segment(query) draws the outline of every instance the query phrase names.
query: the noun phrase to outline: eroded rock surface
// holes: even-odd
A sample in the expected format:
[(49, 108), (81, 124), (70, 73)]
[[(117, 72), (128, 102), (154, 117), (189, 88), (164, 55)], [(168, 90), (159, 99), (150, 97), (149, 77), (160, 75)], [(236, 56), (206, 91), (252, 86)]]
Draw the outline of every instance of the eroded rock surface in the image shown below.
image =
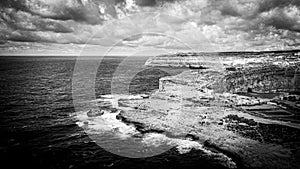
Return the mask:
[[(222, 153), (234, 159), (239, 165), (239, 167), (254, 168), (296, 168), (300, 166), (297, 160), (300, 150), (299, 146), (300, 134), (300, 128), (299, 121), (295, 120), (292, 122), (288, 119), (292, 116), (298, 119), (299, 115), (299, 109), (295, 110), (282, 106), (282, 98), (292, 92), (298, 91), (299, 75), (299, 58), (283, 57), (277, 56), (273, 58), (263, 56), (260, 58), (245, 60), (236, 64), (227, 60), (226, 65), (229, 69), (215, 70), (217, 69), (195, 70), (189, 70), (175, 76), (161, 78), (159, 90), (155, 92), (147, 99), (133, 100), (119, 100), (119, 108), (123, 110), (119, 115), (123, 121), (138, 123), (140, 130), (147, 131), (158, 131), (165, 134), (169, 137), (192, 139), (202, 144), (208, 149)], [(174, 58), (165, 56), (159, 58), (155, 61), (153, 59), (148, 61), (148, 65), (170, 66), (170, 64), (181, 65), (188, 65), (192, 57), (190, 54), (187, 59), (180, 55)], [(299, 100), (295, 99), (295, 105), (299, 104)], [(212, 62), (208, 62), (203, 64), (208, 66)], [(182, 62), (178, 61), (183, 57)]]

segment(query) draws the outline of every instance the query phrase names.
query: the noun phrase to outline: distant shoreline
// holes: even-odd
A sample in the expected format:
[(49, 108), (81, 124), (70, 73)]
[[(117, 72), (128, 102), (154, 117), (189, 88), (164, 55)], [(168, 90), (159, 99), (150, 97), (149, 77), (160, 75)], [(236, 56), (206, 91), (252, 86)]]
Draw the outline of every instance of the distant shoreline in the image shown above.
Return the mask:
[[(252, 54), (271, 53), (295, 53), (300, 52), (300, 49), (295, 49), (297, 50), (283, 50), (265, 51), (232, 51), (214, 52), (197, 52), (195, 53), (201, 54), (238, 54), (242, 53), (247, 54)], [(31, 54), (5, 53), (0, 53), (0, 57), (58, 57), (76, 57), (81, 56), (79, 52), (79, 54), (38, 54)], [(106, 57), (127, 57), (129, 56), (125, 54), (123, 55), (119, 54), (121, 55), (109, 55)], [(98, 55), (84, 55), (81, 57), (101, 57)], [(173, 54), (178, 54), (182, 53), (183, 54), (193, 53), (195, 52), (178, 52)], [(145, 55), (144, 56), (140, 55), (142, 56), (135, 56), (138, 57), (149, 57), (149, 56)], [(154, 56), (150, 56), (151, 57), (155, 56), (157, 55), (152, 55)], [(159, 56), (158, 54), (157, 56)]]

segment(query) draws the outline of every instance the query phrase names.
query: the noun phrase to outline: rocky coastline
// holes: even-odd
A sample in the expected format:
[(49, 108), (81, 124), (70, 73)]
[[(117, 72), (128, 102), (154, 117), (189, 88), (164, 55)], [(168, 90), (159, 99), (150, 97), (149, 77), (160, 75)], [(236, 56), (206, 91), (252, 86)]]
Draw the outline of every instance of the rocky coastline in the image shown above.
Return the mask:
[[(222, 68), (218, 69), (214, 68), (215, 59), (206, 62), (195, 58), (202, 57), (195, 54), (155, 57), (148, 60), (145, 66), (164, 66), (173, 67), (193, 65), (201, 65), (207, 69), (187, 70), (178, 75), (161, 78), (159, 82), (159, 89), (147, 97), (132, 99), (118, 99), (118, 106), (113, 108), (120, 110), (117, 119), (129, 125), (133, 125), (140, 133), (139, 137), (147, 133), (159, 133), (171, 138), (178, 138), (196, 141), (208, 150), (223, 154), (234, 161), (235, 166), (229, 165), (233, 168), (296, 168), (300, 166), (298, 159), (300, 155), (300, 113), (299, 103), (300, 59), (293, 53), (286, 53), (282, 54), (276, 54), (248, 56), (240, 57), (236, 56), (226, 57), (222, 59)], [(217, 67), (220, 65), (218, 61)]]

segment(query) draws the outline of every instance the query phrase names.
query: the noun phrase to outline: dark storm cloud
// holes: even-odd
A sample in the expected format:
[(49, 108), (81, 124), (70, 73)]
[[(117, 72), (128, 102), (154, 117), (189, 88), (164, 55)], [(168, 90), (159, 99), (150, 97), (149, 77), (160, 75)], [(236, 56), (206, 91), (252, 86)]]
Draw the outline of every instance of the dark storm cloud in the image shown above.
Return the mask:
[[(101, 24), (104, 20), (102, 15), (111, 15), (112, 17), (116, 17), (115, 5), (125, 4), (126, 0), (92, 0), (87, 3), (83, 0), (67, 0), (63, 1), (63, 0), (58, 3), (49, 3), (46, 1), (41, 1), (19, 0), (1, 0), (0, 2), (1, 8), (10, 8), (14, 9), (18, 11), (22, 11), (30, 13), (30, 14), (39, 16), (43, 18), (48, 18), (56, 20), (60, 20), (64, 21), (69, 20), (73, 20), (79, 22), (83, 22), (94, 25), (97, 24)], [(176, 0), (135, 0), (135, 3), (139, 6), (143, 7), (144, 6), (154, 6), (168, 2), (173, 2)], [(105, 13), (103, 13), (99, 7), (105, 8)]]
[[(223, 19), (227, 17), (234, 17), (245, 21), (241, 23), (233, 23), (229, 26), (230, 28), (245, 31), (249, 31), (254, 30), (262, 31), (264, 30), (259, 30), (259, 26), (262, 24), (266, 26), (271, 26), (277, 29), (287, 30), (295, 32), (300, 32), (300, 20), (299, 22), (300, 14), (300, 0), (212, 0), (210, 4), (209, 10), (214, 11), (212, 10), (220, 11), (222, 17), (216, 17), (219, 19)], [(216, 20), (214, 23), (220, 22), (220, 20)]]
[(241, 15), (235, 8), (230, 5), (223, 5), (220, 10), (220, 11), (222, 15), (235, 16), (233, 17), (241, 16)]
[[(270, 11), (269, 16), (268, 15), (262, 18), (262, 23), (264, 23), (266, 25), (272, 26), (278, 29), (288, 30), (290, 31), (299, 32), (300, 34), (300, 24), (297, 19), (296, 16), (288, 16), (285, 12), (285, 10), (281, 8), (276, 8), (278, 9), (274, 9), (271, 13)], [(298, 18), (300, 17), (299, 15)]]
[(17, 10), (29, 11), (26, 5), (25, 6), (25, 1), (17, 0), (1, 0), (0, 3), (1, 7), (0, 8), (13, 8)]
[(83, 22), (94, 25), (97, 24), (101, 24), (103, 21), (103, 19), (94, 14), (96, 14), (98, 13), (96, 8), (94, 7), (88, 8), (90, 9), (84, 8), (75, 8), (63, 7), (63, 8), (53, 10), (54, 14), (45, 14), (37, 12), (33, 12), (33, 14), (38, 15), (44, 18), (48, 18), (56, 20), (64, 20), (62, 21), (69, 20), (73, 20), (79, 22)]
[(262, 0), (260, 3), (258, 12), (263, 12), (268, 11), (275, 8), (280, 8), (291, 5), (294, 5), (299, 7), (300, 5), (300, 0)]
[(58, 33), (69, 33), (73, 32), (73, 30), (67, 26), (59, 23), (59, 22), (46, 19), (42, 19), (38, 17), (32, 16), (31, 14), (14, 10), (13, 9), (4, 14), (0, 14), (0, 18), (8, 25), (12, 28), (16, 30), (38, 31), (50, 31)]
[(155, 6), (156, 4), (156, 0), (136, 0), (136, 4), (140, 6)]
[[(161, 5), (167, 2), (175, 2), (176, 0), (137, 0), (135, 1), (138, 6), (152, 6)], [(178, 1), (180, 0), (177, 0)]]
[(259, 14), (272, 10), (276, 8), (283, 8), (289, 6), (295, 6), (299, 7), (300, 5), (300, 0), (211, 0), (211, 5), (213, 9), (216, 9), (220, 11), (222, 15), (226, 15), (230, 16), (248, 18), (254, 18), (258, 16)]
[(53, 41), (47, 40), (35, 35), (30, 32), (25, 32), (21, 31), (20, 34), (14, 35), (15, 34), (8, 36), (7, 40), (22, 42), (46, 42), (51, 43), (55, 41)]
[(86, 6), (79, 0), (72, 1), (72, 4), (68, 5), (62, 2), (57, 4), (53, 4), (45, 3), (41, 1), (39, 1), (33, 2), (35, 1), (17, 0), (12, 1), (10, 0), (4, 0), (0, 2), (1, 6), (5, 8), (5, 7), (14, 9), (18, 11), (22, 11), (30, 13), (30, 14), (39, 16), (44, 18), (48, 18), (56, 20), (72, 20), (80, 22), (85, 22), (89, 24), (99, 24), (103, 22), (103, 19), (98, 16), (100, 16), (99, 11), (98, 4), (96, 3), (97, 2), (86, 5)]
[(1, 6), (0, 8), (10, 8), (14, 9), (18, 11), (22, 11), (30, 13), (30, 14), (39, 16), (43, 18), (48, 18), (56, 20), (73, 20), (79, 22), (83, 22), (94, 25), (96, 24), (100, 24), (105, 20), (101, 17), (105, 14), (101, 12), (99, 6), (102, 6), (106, 8), (106, 13), (111, 15), (115, 15), (115, 12), (112, 6), (125, 1), (123, 0), (95, 0), (88, 3), (83, 2), (85, 1), (77, 0), (65, 0), (57, 1), (57, 3), (50, 1), (42, 1), (36, 0), (38, 1), (22, 0), (1, 0), (0, 4)]
[[(78, 0), (55, 0), (51, 1), (43, 0), (0, 0), (0, 30), (1, 28), (0, 37), (2, 40), (37, 42), (64, 42), (70, 41), (71, 44), (81, 40), (76, 39), (76, 33), (73, 37), (69, 36), (62, 40), (56, 40), (53, 33), (57, 33), (57, 37), (66, 37), (59, 34), (71, 33), (81, 25), (95, 25), (103, 23), (105, 14), (116, 16), (117, 13), (113, 12), (111, 4), (123, 3), (123, 0), (110, 0), (88, 1), (90, 2)], [(105, 11), (101, 11), (100, 7), (104, 7)]]

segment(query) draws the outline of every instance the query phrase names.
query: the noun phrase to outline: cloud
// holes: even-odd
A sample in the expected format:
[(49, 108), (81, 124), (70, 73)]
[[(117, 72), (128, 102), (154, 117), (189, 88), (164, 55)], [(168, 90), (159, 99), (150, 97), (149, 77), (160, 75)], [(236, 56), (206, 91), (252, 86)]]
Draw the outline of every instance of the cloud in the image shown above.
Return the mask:
[(289, 5), (291, 6), (289, 6), (282, 8), (275, 8), (267, 12), (261, 13), (261, 15), (260, 16), (263, 23), (270, 26), (273, 26), (278, 29), (290, 30), (291, 31), (300, 32), (300, 10), (298, 7)]
[(11, 8), (20, 11), (26, 12), (44, 18), (48, 18), (50, 19), (66, 21), (67, 20), (73, 20), (78, 22), (82, 22), (93, 25), (100, 24), (106, 19), (117, 16), (116, 6), (120, 6), (124, 7), (129, 4), (130, 0), (50, 0), (52, 1), (46, 0), (1, 0), (0, 4), (2, 8)]
[(87, 44), (109, 47), (113, 45), (132, 48), (145, 47), (152, 47), (170, 49), (176, 49), (185, 48), (184, 44), (189, 46), (197, 50), (208, 50), (212, 49), (219, 50), (263, 50), (292, 49), (299, 48), (300, 30), (300, 0), (51, 0), (2, 0), (0, 3), (0, 33), (1, 45), (12, 41), (44, 43), (63, 44)]
[(3, 19), (5, 23), (9, 24), (9, 26), (15, 29), (21, 30), (36, 31), (52, 31), (58, 33), (69, 33), (74, 31), (68, 27), (69, 26), (63, 24), (59, 21), (55, 21), (47, 19), (42, 19), (29, 13), (28, 13), (21, 11), (17, 11), (14, 9), (6, 9), (6, 12), (2, 14), (1, 18)]

